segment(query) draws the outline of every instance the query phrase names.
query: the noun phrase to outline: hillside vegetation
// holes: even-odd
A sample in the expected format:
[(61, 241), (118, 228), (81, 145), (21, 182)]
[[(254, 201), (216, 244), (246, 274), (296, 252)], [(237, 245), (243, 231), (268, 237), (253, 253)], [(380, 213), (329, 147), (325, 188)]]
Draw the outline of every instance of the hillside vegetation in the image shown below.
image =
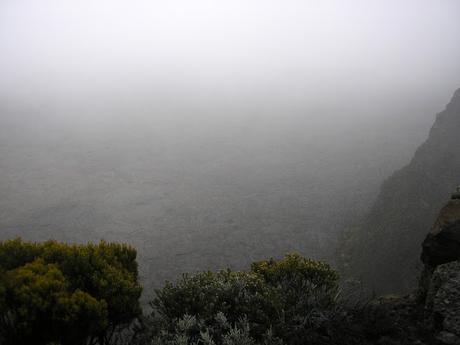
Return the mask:
[(150, 303), (152, 311), (142, 315), (139, 302), (142, 289), (138, 281), (135, 249), (122, 244), (109, 243), (72, 245), (55, 242), (31, 243), (17, 239), (0, 242), (0, 343), (7, 345), (35, 344), (39, 345), (128, 344), (183, 344), (302, 344), (306, 341), (312, 344), (347, 344), (339, 334), (348, 327), (350, 317), (339, 297), (338, 274), (326, 264), (305, 258), (297, 254), (289, 254), (279, 261), (272, 259), (253, 263), (249, 271), (223, 271), (185, 274), (177, 282), (166, 282), (162, 289), (156, 290), (156, 296)]
[[(449, 278), (460, 275), (457, 262), (444, 265), (432, 274), (435, 285), (429, 283), (425, 302), (412, 295), (401, 297), (386, 297), (364, 304), (351, 303), (339, 286), (339, 276), (329, 265), (292, 253), (279, 260), (270, 259), (253, 263), (248, 271), (233, 271), (228, 269), (215, 272), (207, 271), (184, 275), (175, 282), (166, 282), (162, 288), (155, 291), (155, 297), (142, 313), (139, 303), (142, 288), (138, 281), (135, 249), (122, 244), (108, 243), (81, 245), (72, 245), (55, 242), (31, 243), (18, 239), (0, 242), (0, 343), (7, 345), (221, 345), (313, 345), (448, 344), (438, 339), (457, 339), (455, 322), (457, 311), (443, 304), (446, 297), (454, 301), (460, 300), (455, 291), (459, 284)], [(450, 323), (440, 328), (439, 315)]]

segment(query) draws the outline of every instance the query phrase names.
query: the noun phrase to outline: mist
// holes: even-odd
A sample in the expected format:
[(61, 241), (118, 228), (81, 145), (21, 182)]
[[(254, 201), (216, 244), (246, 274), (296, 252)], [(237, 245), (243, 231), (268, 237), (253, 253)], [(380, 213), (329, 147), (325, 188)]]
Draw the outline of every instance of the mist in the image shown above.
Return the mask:
[(378, 192), (378, 186), (387, 176), (407, 162), (427, 135), (435, 113), (442, 109), (460, 82), (460, 3), (456, 1), (203, 1), (23, 1), (2, 0), (0, 8), (0, 239), (18, 236), (33, 240), (57, 239), (72, 242), (115, 240), (134, 244), (139, 252), (142, 274), (154, 285), (186, 271), (230, 266), (238, 268), (254, 260), (295, 250), (314, 258), (332, 258), (337, 234), (367, 211)]

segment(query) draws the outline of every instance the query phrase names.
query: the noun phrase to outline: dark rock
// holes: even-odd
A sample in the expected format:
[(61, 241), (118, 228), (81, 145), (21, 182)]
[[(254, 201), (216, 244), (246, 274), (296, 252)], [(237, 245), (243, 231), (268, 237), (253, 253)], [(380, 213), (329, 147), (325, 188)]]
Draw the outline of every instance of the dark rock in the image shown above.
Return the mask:
[(453, 261), (460, 260), (460, 220), (458, 220), (453, 223), (449, 224), (440, 231), (434, 235), (431, 233), (427, 235), (422, 245), (423, 249), (421, 259), (425, 265), (436, 266)]
[(460, 338), (454, 334), (447, 332), (444, 331), (440, 332), (437, 338), (437, 340), (441, 342), (442, 344), (451, 345), (455, 345), (460, 344)]
[(460, 345), (460, 261), (455, 261), (438, 266), (433, 273), (426, 297), (425, 305), (429, 318), (434, 330), (438, 332), (437, 339), (445, 344), (451, 344)]

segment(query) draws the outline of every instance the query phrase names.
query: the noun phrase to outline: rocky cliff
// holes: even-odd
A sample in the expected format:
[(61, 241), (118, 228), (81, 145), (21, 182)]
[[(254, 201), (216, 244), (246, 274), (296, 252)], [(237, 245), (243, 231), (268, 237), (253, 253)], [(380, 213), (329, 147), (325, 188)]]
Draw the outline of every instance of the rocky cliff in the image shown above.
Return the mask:
[(348, 268), (357, 278), (361, 278), (365, 286), (379, 294), (393, 292), (409, 291), (416, 283), (416, 274), (421, 242), (436, 219), (437, 214), (454, 188), (460, 183), (460, 88), (455, 93), (445, 110), (438, 114), (435, 122), (425, 143), (420, 146), (409, 164), (395, 173), (384, 182), (377, 200), (357, 231), (349, 238), (348, 253), (349, 257)]

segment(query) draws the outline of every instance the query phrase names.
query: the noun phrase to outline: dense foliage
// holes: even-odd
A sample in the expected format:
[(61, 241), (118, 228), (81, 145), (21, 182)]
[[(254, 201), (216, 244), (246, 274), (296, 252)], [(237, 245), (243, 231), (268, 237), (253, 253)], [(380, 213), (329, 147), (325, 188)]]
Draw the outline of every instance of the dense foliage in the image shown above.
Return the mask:
[(226, 270), (183, 275), (177, 282), (166, 282), (163, 288), (156, 291), (156, 298), (151, 302), (152, 312), (143, 316), (138, 301), (142, 290), (138, 282), (135, 250), (125, 245), (101, 242), (97, 245), (68, 245), (51, 241), (39, 244), (13, 240), (0, 243), (0, 343), (7, 345), (15, 344), (62, 345), (314, 345), (366, 345), (380, 343), (381, 339), (431, 339), (429, 334), (423, 334), (423, 327), (409, 328), (411, 324), (422, 325), (422, 319), (418, 320), (417, 306), (409, 300), (399, 299), (387, 301), (364, 308), (346, 307), (343, 300), (338, 298), (338, 275), (327, 264), (305, 258), (297, 254), (289, 254), (280, 260), (268, 260), (253, 263), (248, 271)]
[(273, 291), (268, 287), (260, 276), (251, 272), (236, 272), (229, 270), (224, 270), (216, 273), (210, 272), (205, 272), (193, 275), (184, 275), (178, 283), (167, 282), (163, 288), (157, 291), (157, 298), (151, 303), (157, 313), (168, 320), (178, 319), (186, 315), (192, 315), (205, 320), (210, 323), (219, 312), (225, 314), (231, 322), (235, 322), (244, 315), (248, 316), (254, 324), (264, 324), (268, 323), (276, 311), (273, 301), (275, 297)]
[(69, 245), (51, 241), (43, 243), (27, 243), (19, 239), (0, 242), (0, 339), (2, 344), (41, 344), (58, 343), (64, 345), (75, 345), (91, 343), (108, 344), (113, 334), (142, 313), (138, 302), (142, 289), (138, 282), (138, 275), (135, 249), (125, 245), (102, 242), (97, 245)]
[(156, 344), (233, 344), (230, 339), (241, 336), (240, 343), (280, 344), (284, 341), (289, 344), (303, 343), (317, 337), (336, 310), (335, 305), (338, 288), (338, 275), (326, 264), (304, 258), (297, 254), (288, 254), (284, 259), (277, 261), (273, 259), (254, 263), (248, 272), (238, 272), (226, 270), (215, 272), (204, 272), (191, 275), (185, 275), (176, 283), (167, 282), (163, 289), (156, 291), (157, 296), (152, 302), (153, 312), (148, 321), (148, 339), (154, 339)]

